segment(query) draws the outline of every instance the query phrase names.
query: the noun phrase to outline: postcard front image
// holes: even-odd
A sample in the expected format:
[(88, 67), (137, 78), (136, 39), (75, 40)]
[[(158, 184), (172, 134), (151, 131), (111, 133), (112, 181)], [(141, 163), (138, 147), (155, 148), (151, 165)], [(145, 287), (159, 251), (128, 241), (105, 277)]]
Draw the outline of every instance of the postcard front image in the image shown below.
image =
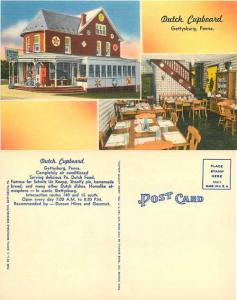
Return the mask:
[(236, 2), (227, 1), (174, 1), (5, 1), (1, 3), (1, 47), (0, 154), (0, 298), (4, 300), (78, 299), (187, 300), (235, 300), (235, 222), (237, 123), (237, 50), (235, 40), (235, 24)]

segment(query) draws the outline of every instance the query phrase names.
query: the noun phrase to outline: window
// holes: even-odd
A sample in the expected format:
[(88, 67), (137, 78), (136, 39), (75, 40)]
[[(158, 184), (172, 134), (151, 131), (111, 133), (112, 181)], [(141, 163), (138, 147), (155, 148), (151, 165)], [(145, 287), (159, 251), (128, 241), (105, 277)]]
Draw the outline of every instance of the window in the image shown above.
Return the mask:
[(68, 79), (68, 81), (71, 77), (71, 70), (70, 63), (57, 63), (57, 79), (63, 80)]
[[(70, 73), (70, 63), (62, 63), (62, 67), (63, 72), (68, 73)], [(61, 63), (57, 64), (60, 65)]]
[(94, 77), (94, 65), (89, 65), (89, 77)]
[(113, 68), (113, 77), (117, 77), (117, 66), (114, 65)]
[(111, 46), (110, 42), (106, 42), (106, 56), (110, 56), (110, 52)]
[(97, 56), (101, 56), (101, 41), (97, 41), (97, 49), (96, 54)]
[(29, 53), (30, 51), (30, 37), (26, 37), (26, 53)]
[(34, 35), (34, 52), (40, 52), (40, 36), (38, 35)]
[(113, 66), (109, 65), (107, 67), (107, 77), (112, 77), (112, 67)]
[(71, 37), (65, 37), (65, 54), (71, 54)]
[(86, 65), (85, 64), (81, 64), (80, 66), (79, 64), (79, 69), (80, 77), (86, 77)]
[(118, 77), (121, 77), (122, 75), (122, 67), (120, 66), (118, 66)]
[(95, 75), (96, 77), (100, 77), (100, 65), (96, 65), (95, 68)]
[(101, 35), (106, 36), (106, 25), (100, 24), (97, 23), (96, 26), (96, 33), (97, 35)]
[(131, 76), (131, 66), (128, 66), (128, 76)]
[(136, 67), (134, 66), (132, 66), (132, 76), (135, 77), (136, 75)]
[(49, 78), (50, 80), (54, 80), (55, 78), (55, 65), (53, 63), (49, 63)]
[(123, 66), (123, 76), (127, 76), (127, 66)]
[(101, 77), (105, 78), (106, 76), (106, 67), (107, 66), (103, 65), (101, 67)]

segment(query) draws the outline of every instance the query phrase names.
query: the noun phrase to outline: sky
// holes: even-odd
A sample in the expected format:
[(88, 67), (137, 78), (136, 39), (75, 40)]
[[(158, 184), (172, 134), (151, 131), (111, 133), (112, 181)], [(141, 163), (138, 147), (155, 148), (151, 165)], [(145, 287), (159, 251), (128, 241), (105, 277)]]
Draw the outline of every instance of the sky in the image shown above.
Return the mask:
[(22, 40), (20, 34), (29, 22), (37, 13), (41, 9), (45, 9), (71, 15), (78, 15), (83, 12), (100, 7), (103, 7), (107, 12), (117, 29), (125, 40), (121, 45), (121, 56), (131, 58), (138, 58), (139, 54), (140, 19), (139, 14), (139, 2), (135, 1), (1, 1), (1, 58), (4, 58), (5, 54), (5, 48), (13, 48), (22, 49)]

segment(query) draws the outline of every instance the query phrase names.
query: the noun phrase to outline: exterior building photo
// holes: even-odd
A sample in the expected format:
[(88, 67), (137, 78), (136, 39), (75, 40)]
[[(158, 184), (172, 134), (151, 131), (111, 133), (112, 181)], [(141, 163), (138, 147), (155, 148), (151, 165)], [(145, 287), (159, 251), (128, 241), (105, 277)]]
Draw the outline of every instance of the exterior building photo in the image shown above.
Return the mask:
[(74, 16), (57, 13), (42, 9), (38, 13), (27, 26), (21, 34), (23, 42), (23, 54), (10, 61), (10, 73), (16, 76), (11, 75), (8, 82), (17, 89), (23, 89), (33, 91), (39, 91), (88, 92), (102, 90), (111, 91), (115, 90), (138, 91), (140, 87), (140, 67), (139, 62), (135, 59), (130, 59), (122, 58), (120, 54), (120, 46), (123, 41), (122, 37), (103, 7), (82, 13), (78, 16)]

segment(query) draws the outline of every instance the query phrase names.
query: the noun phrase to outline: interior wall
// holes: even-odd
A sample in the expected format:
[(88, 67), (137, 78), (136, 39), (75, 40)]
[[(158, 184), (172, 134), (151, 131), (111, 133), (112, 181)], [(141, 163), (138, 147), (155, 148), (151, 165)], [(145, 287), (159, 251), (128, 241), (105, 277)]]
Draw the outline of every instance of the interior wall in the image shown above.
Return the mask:
[(102, 99), (104, 100), (99, 100), (99, 130), (105, 132), (108, 130), (109, 126), (109, 122), (111, 118), (111, 117), (115, 115), (114, 106), (114, 102), (117, 100), (111, 99)]
[[(181, 95), (185, 96), (192, 95), (192, 94), (176, 81), (160, 68), (157, 66), (155, 66), (154, 69), (155, 78), (156, 94), (156, 98), (159, 99), (159, 95), (170, 94), (177, 95)], [(181, 62), (181, 63), (185, 65), (184, 62)]]

